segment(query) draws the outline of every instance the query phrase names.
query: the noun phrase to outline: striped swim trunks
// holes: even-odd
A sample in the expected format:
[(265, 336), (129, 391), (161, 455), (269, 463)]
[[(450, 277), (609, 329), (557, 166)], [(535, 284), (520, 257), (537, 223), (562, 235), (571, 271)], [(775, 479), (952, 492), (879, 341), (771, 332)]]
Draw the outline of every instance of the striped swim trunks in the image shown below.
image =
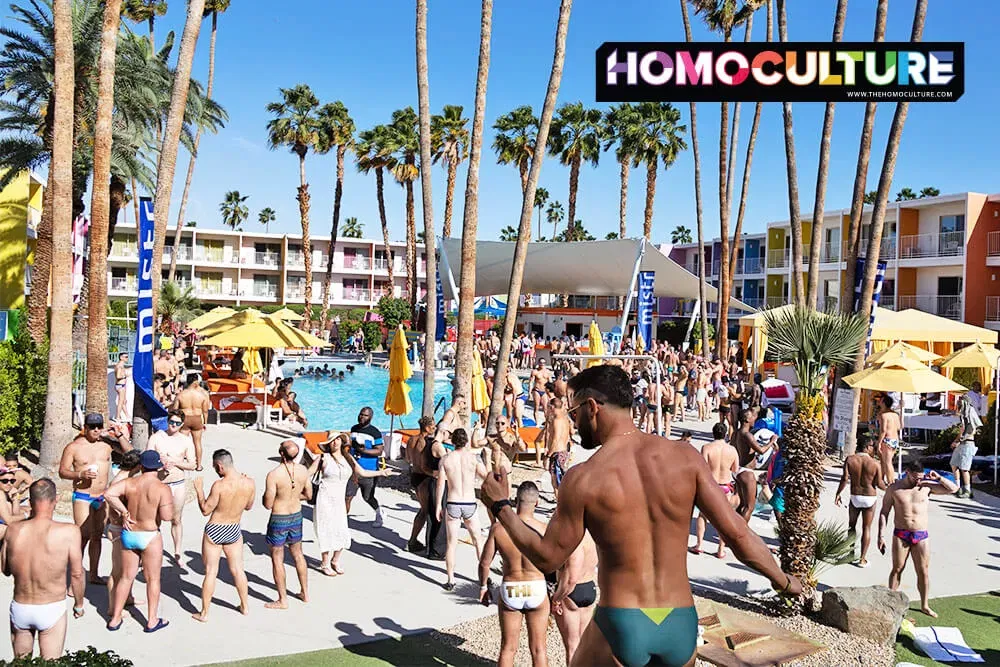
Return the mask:
[(224, 546), (237, 542), (241, 537), (241, 527), (239, 523), (231, 524), (211, 524), (206, 524), (204, 531), (209, 540), (215, 545)]
[(299, 543), (302, 539), (302, 515), (300, 511), (293, 514), (282, 515), (272, 514), (267, 526), (266, 541), (269, 545), (279, 547)]

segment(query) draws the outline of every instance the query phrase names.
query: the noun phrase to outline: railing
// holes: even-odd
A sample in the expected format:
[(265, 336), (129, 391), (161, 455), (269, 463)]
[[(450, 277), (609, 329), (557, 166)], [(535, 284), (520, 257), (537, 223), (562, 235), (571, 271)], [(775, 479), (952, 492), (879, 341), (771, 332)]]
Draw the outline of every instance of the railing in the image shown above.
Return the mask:
[(254, 256), (254, 262), (258, 265), (277, 267), (280, 263), (280, 256), (278, 253), (270, 252), (263, 252), (255, 251)]
[(791, 302), (788, 298), (780, 296), (770, 296), (765, 298), (765, 307), (770, 308), (774, 308), (783, 306)]
[(380, 259), (375, 259), (372, 264), (373, 270), (387, 271), (389, 267), (389, 263), (387, 259), (384, 258)]
[(265, 298), (276, 298), (278, 294), (278, 290), (277, 285), (254, 285), (252, 292), (254, 297)]
[(900, 259), (938, 257), (955, 257), (964, 255), (965, 245), (965, 232), (956, 232), (936, 233), (905, 236), (900, 237)]
[(774, 249), (769, 251), (768, 252), (768, 268), (787, 268), (790, 264), (790, 249)]
[(764, 273), (764, 263), (761, 257), (745, 257), (743, 262), (737, 264), (737, 275), (752, 275)]
[[(192, 257), (192, 249), (188, 246), (182, 246), (178, 249), (177, 256), (178, 261), (190, 261)], [(164, 249), (164, 261), (167, 262), (171, 261), (171, 257), (173, 253), (173, 247), (168, 245)]]
[(367, 256), (351, 255), (344, 256), (344, 268), (358, 270), (369, 270), (371, 267), (371, 262)]
[(235, 249), (230, 257), (230, 264), (240, 264), (245, 263), (245, 258), (242, 257), (238, 249)]
[(135, 277), (127, 278), (112, 277), (110, 283), (110, 290), (118, 292), (135, 292), (138, 288), (137, 280)]
[(300, 252), (289, 252), (287, 256), (288, 257), (287, 261), (289, 265), (296, 266), (304, 266), (304, 254)]
[[(115, 241), (112, 246), (110, 256), (115, 258), (136, 259), (138, 251), (137, 246), (133, 243), (128, 244), (117, 241)], [(167, 260), (169, 262), (169, 255)]]
[[(897, 244), (895, 238), (883, 238), (880, 245), (879, 261), (895, 261), (897, 257)], [(868, 243), (868, 239), (862, 239), (859, 248), (859, 257), (867, 257)]]
[(225, 294), (221, 284), (217, 285), (207, 285), (204, 284), (196, 286), (195, 291), (196, 295), (200, 297), (211, 296), (221, 296)]
[(684, 264), (684, 268), (690, 273), (694, 275), (698, 275), (699, 271), (699, 265), (697, 261), (689, 261)]
[(993, 257), (1000, 256), (1000, 231), (993, 231), (988, 233), (988, 242), (987, 257)]
[(715, 260), (712, 264), (711, 275), (716, 276), (720, 275), (720, 260)]
[(898, 309), (912, 308), (950, 319), (963, 320), (962, 303), (962, 297), (958, 295), (899, 295), (898, 300)]
[(838, 242), (826, 243), (821, 247), (820, 262), (823, 263), (839, 263), (841, 260), (841, 245), (839, 241)]
[(987, 296), (986, 311), (985, 321), (988, 322), (1000, 323), (1000, 296)]
[(765, 304), (765, 300), (762, 298), (742, 298), (738, 299), (754, 310), (758, 310), (763, 308)]
[(196, 261), (216, 263), (224, 263), (224, 256), (222, 250), (214, 251), (208, 251), (202, 248), (201, 248), (196, 251), (195, 255)]
[(879, 307), (889, 310), (896, 310), (896, 302), (894, 294), (881, 294), (879, 301)]
[(345, 289), (344, 294), (344, 299), (351, 301), (360, 301), (367, 302), (371, 300), (371, 292), (367, 289)]
[(285, 292), (285, 299), (300, 299), (304, 298), (304, 288), (299, 286), (291, 287), (293, 286), (287, 286)]

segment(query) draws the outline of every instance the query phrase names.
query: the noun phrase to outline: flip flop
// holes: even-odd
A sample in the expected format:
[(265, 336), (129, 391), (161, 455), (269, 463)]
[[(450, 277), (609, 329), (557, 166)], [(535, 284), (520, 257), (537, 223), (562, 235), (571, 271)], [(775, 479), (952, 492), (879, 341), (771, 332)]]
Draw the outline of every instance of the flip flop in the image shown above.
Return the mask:
[(159, 630), (168, 626), (170, 622), (158, 617), (157, 624), (151, 628), (147, 627), (143, 629), (145, 633), (153, 633)]
[(115, 626), (110, 625), (110, 623), (106, 624), (106, 629), (113, 632), (117, 631), (121, 628), (123, 623), (123, 619)]
[(702, 551), (700, 549), (693, 547), (688, 547), (688, 552), (694, 555), (701, 555)]

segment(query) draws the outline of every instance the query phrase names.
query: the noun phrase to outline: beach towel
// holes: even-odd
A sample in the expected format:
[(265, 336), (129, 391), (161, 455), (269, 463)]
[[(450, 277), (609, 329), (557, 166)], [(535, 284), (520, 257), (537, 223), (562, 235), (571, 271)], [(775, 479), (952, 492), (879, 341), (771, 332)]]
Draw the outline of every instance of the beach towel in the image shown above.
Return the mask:
[(959, 662), (980, 663), (984, 662), (983, 658), (967, 645), (961, 632), (958, 628), (950, 627), (916, 627), (911, 631), (915, 643), (929, 658), (941, 662)]

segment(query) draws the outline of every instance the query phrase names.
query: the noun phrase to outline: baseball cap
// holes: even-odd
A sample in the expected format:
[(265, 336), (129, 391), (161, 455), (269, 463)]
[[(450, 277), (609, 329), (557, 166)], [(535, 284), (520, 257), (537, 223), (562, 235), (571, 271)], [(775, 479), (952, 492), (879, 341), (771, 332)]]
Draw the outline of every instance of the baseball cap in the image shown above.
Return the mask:
[(85, 416), (84, 423), (85, 427), (104, 427), (104, 420), (103, 416), (99, 413), (89, 413)]
[(163, 466), (159, 453), (153, 450), (146, 450), (141, 453), (140, 458), (140, 464), (143, 469), (151, 471), (161, 469)]

